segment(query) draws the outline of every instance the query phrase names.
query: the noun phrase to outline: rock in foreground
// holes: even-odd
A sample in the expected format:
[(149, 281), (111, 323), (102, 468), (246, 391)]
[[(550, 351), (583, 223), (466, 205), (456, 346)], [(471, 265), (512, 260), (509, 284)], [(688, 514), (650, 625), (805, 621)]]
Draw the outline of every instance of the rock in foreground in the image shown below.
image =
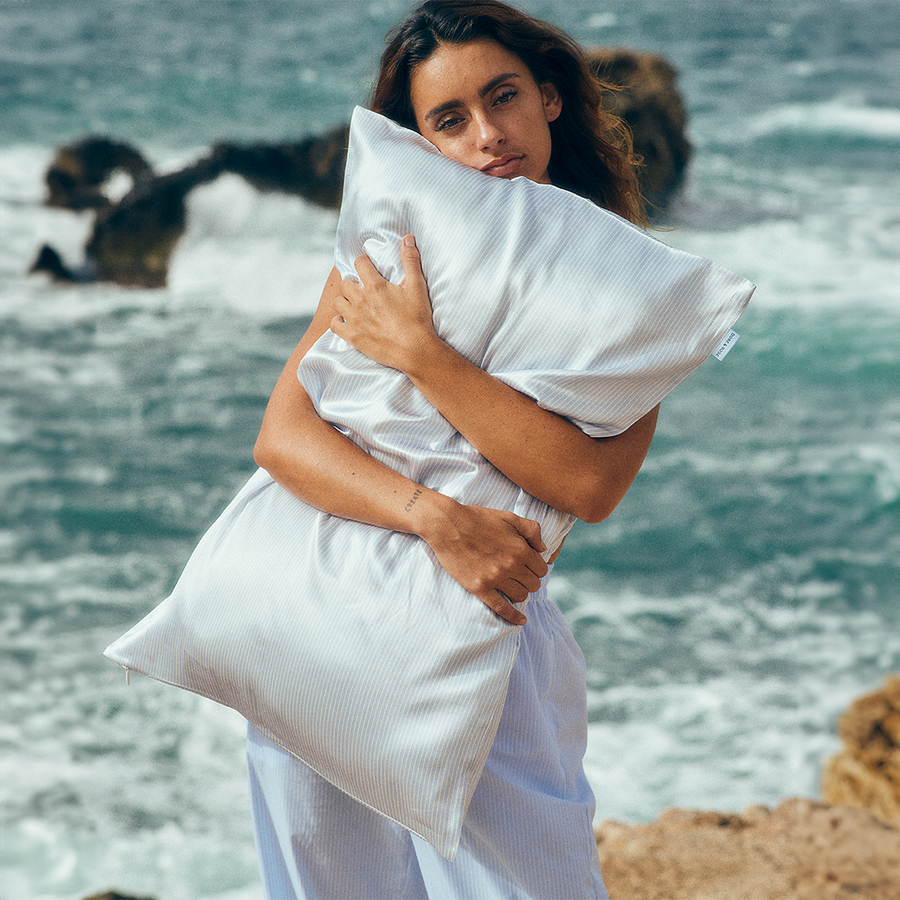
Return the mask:
[(845, 748), (825, 765), (822, 774), (822, 795), (827, 802), (866, 808), (884, 823), (900, 828), (900, 676), (887, 676), (883, 688), (857, 699), (840, 718), (838, 729)]
[(666, 811), (652, 824), (630, 826), (611, 821), (604, 823), (596, 833), (605, 882), (612, 900), (863, 900), (898, 900), (900, 896), (900, 832), (883, 824), (866, 811), (846, 806), (830, 806), (795, 797), (782, 802), (775, 810), (753, 806), (740, 815), (680, 810)]

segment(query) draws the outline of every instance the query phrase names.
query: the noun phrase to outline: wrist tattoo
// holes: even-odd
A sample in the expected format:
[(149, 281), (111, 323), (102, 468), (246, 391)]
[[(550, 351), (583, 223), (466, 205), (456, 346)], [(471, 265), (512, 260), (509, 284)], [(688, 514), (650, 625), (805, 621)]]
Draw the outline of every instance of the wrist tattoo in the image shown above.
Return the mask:
[(423, 493), (421, 489), (417, 489), (406, 505), (405, 511), (410, 511), (413, 506), (422, 494)]

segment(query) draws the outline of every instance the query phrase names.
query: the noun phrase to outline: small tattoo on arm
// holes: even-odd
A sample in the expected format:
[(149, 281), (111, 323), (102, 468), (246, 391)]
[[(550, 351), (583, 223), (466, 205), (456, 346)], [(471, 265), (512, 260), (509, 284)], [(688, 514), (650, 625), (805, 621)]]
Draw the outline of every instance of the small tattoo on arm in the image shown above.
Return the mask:
[(405, 511), (410, 511), (413, 506), (422, 494), (422, 489), (417, 489), (411, 498), (406, 505)]

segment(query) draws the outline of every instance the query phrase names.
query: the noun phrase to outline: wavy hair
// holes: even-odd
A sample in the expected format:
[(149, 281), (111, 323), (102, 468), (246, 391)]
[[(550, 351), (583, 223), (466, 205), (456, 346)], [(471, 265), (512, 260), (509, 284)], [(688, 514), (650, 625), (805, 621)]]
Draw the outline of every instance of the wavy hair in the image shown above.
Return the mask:
[(461, 44), (480, 39), (491, 39), (517, 55), (525, 63), (538, 84), (551, 82), (562, 98), (561, 114), (550, 126), (552, 145), (548, 174), (554, 184), (578, 194), (637, 224), (646, 224), (645, 205), (638, 186), (630, 131), (625, 123), (600, 105), (604, 90), (617, 90), (598, 81), (590, 70), (583, 50), (569, 35), (551, 24), (530, 16), (498, 0), (424, 0), (407, 19), (389, 33), (369, 107), (407, 128), (418, 130), (411, 99), (411, 79), (416, 67), (430, 58), (440, 44)]

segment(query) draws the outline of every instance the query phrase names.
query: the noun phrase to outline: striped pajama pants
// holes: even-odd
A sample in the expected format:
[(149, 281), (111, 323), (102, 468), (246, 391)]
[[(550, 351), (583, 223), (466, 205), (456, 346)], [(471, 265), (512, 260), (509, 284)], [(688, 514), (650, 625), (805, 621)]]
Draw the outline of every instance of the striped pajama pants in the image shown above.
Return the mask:
[(268, 900), (511, 900), (609, 900), (601, 876), (592, 825), (594, 798), (581, 766), (586, 744), (585, 673), (583, 657), (561, 613), (542, 589), (531, 597), (498, 733), (467, 812), (457, 859), (450, 863), (423, 840), (344, 794), (250, 726), (248, 734), (248, 760), (255, 836), (264, 886)]

